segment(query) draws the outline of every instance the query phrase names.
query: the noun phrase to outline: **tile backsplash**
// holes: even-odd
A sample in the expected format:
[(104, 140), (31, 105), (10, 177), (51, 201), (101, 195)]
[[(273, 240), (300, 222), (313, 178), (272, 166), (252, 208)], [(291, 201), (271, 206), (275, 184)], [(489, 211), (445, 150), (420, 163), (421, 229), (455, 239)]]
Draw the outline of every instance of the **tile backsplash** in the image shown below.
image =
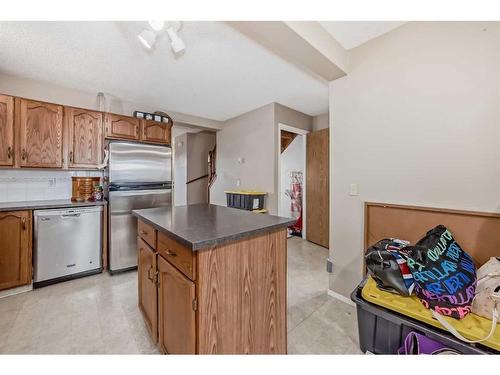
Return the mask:
[(103, 177), (102, 171), (64, 171), (42, 170), (0, 170), (0, 202), (8, 202), (62, 199), (70, 199), (72, 186), (71, 177), (75, 176), (82, 177)]

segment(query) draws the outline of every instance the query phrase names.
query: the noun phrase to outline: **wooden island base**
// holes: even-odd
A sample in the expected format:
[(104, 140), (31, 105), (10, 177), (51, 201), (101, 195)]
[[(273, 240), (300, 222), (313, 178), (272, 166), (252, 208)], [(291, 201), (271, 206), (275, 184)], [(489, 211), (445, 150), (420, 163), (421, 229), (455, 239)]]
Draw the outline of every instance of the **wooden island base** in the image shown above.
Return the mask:
[(152, 338), (164, 353), (177, 354), (286, 354), (287, 346), (286, 313), (286, 264), (287, 260), (286, 239), (286, 229), (282, 228), (265, 233), (197, 250), (192, 250), (139, 219), (138, 229), (139, 275), (139, 304)]

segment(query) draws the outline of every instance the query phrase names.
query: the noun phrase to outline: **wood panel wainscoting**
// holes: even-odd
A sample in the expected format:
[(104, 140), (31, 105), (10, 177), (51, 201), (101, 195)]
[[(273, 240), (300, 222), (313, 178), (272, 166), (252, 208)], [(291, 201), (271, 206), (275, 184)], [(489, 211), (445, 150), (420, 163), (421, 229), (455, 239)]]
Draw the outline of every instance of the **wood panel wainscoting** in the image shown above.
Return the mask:
[[(139, 274), (139, 304), (153, 341), (157, 342), (163, 353), (176, 354), (286, 354), (287, 349), (286, 310), (286, 230), (282, 229), (240, 240), (195, 251), (190, 250), (172, 238), (139, 220), (138, 228)], [(157, 232), (157, 236), (151, 236), (151, 231)], [(155, 317), (155, 305), (159, 313)], [(148, 237), (148, 244), (142, 236)]]
[(329, 146), (329, 129), (323, 129), (306, 135), (306, 216), (306, 236), (307, 240), (327, 248), (329, 247)]
[[(445, 225), (451, 232), (461, 247), (471, 255), (478, 268), (492, 257), (500, 255), (500, 213), (495, 213), (459, 210), (379, 203), (371, 202), (365, 202), (365, 236), (364, 241), (365, 249), (376, 242), (384, 238), (398, 238), (407, 240), (414, 243), (424, 236), (427, 231), (440, 224)], [(366, 269), (363, 265), (364, 273)]]

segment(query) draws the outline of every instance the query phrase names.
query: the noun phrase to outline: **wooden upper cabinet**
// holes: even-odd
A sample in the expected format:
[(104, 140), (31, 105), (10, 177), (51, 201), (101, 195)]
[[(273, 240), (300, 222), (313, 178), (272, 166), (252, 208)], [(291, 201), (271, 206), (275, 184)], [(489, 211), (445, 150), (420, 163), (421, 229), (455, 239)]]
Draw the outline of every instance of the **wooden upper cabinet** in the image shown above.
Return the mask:
[(16, 287), (30, 283), (32, 274), (31, 255), (31, 211), (13, 211), (11, 212), (0, 212), (0, 290)]
[(142, 120), (141, 125), (141, 140), (148, 142), (166, 144), (171, 145), (171, 124), (148, 120)]
[(19, 158), (18, 162), (21, 167), (47, 167), (58, 168), (62, 167), (62, 143), (63, 121), (63, 107), (58, 105), (16, 98), (16, 116), (17, 130), (19, 133), (19, 138), (17, 154)]
[(66, 126), (65, 130), (68, 136), (68, 166), (71, 168), (96, 168), (102, 163), (103, 145), (103, 116), (101, 112), (65, 107), (65, 122)]
[(0, 166), (13, 166), (14, 162), (14, 101), (13, 97), (2, 95), (0, 95)]
[(140, 139), (140, 119), (135, 118), (131, 117), (107, 113), (105, 115), (105, 134), (106, 138), (138, 140)]
[(195, 284), (162, 257), (158, 255), (158, 304), (159, 344), (163, 352), (171, 354), (196, 354), (196, 316)]
[(156, 274), (157, 268), (156, 253), (140, 238), (138, 238), (138, 294), (139, 306), (152, 339), (156, 344), (158, 335), (157, 330), (158, 313), (157, 310), (157, 295)]

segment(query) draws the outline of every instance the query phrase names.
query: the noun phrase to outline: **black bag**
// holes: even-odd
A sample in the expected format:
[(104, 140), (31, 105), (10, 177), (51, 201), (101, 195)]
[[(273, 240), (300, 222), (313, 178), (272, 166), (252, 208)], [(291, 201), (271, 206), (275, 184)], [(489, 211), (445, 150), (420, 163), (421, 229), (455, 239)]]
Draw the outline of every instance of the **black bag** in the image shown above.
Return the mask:
[(383, 239), (367, 249), (365, 257), (366, 266), (370, 275), (375, 281), (379, 289), (393, 293), (396, 293), (405, 296), (410, 296), (414, 288), (413, 277), (406, 263), (405, 255), (403, 250), (410, 242), (397, 239)]
[(471, 310), (471, 306), (475, 291), (476, 271), (472, 258), (459, 246), (448, 229), (442, 225), (438, 225), (427, 233), (415, 246), (410, 246), (405, 248), (408, 257), (407, 261), (415, 282), (415, 293), (426, 307), (439, 314), (460, 319), (466, 316)]

